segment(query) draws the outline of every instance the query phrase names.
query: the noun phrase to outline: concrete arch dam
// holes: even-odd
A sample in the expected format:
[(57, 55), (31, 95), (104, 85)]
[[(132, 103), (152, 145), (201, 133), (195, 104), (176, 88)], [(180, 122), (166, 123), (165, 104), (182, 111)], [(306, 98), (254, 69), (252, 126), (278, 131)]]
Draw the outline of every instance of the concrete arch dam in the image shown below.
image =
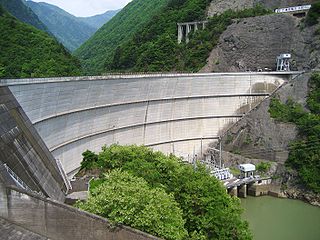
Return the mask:
[(174, 153), (185, 158), (190, 157), (211, 142), (217, 139), (226, 128), (237, 121), (271, 93), (291, 78), (293, 73), (268, 72), (270, 73), (179, 74), (121, 75), (94, 77), (82, 77), (35, 79), (1, 80), (1, 86), (8, 86), (15, 97), (55, 158), (60, 160), (65, 170), (70, 176), (79, 168), (82, 158), (81, 153), (88, 149), (98, 152), (103, 145), (109, 145), (113, 143), (126, 144), (142, 144), (167, 153)]

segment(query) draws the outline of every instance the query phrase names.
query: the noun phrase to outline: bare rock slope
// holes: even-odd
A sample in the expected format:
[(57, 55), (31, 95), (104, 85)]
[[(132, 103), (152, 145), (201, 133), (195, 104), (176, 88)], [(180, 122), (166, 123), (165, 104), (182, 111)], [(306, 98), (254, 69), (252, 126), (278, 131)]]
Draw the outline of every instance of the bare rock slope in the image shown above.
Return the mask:
[(264, 16), (249, 18), (237, 21), (230, 25), (224, 33), (220, 37), (218, 45), (212, 51), (202, 72), (226, 72), (249, 71), (247, 70), (255, 71), (259, 68), (267, 68), (274, 69), (276, 57), (282, 53), (292, 53), (292, 62), (293, 68), (301, 70), (310, 68), (308, 61), (310, 52), (309, 45), (310, 33), (309, 29), (300, 30), (300, 19), (294, 17), (286, 14), (274, 14)]

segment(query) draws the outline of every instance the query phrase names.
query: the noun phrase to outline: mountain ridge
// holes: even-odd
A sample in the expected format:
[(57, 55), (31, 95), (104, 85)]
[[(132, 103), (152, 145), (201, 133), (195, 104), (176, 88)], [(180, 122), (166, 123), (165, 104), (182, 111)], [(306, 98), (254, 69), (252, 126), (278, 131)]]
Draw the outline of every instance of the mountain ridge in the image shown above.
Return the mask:
[(118, 10), (109, 10), (101, 14), (98, 14), (93, 16), (85, 17), (76, 17), (80, 20), (83, 21), (87, 24), (97, 29), (97, 30), (100, 28), (110, 20), (119, 12), (122, 10), (120, 9), (116, 9)]
[(48, 3), (42, 2), (25, 1), (25, 4), (32, 9), (32, 10), (47, 27), (52, 34), (68, 49), (72, 52), (78, 48), (82, 44), (92, 36), (98, 29), (98, 28), (114, 16), (118, 11), (109, 11), (103, 14), (96, 15), (91, 17), (77, 17), (60, 8), (57, 6)]
[(22, 22), (10, 14), (0, 5), (0, 31), (3, 35), (0, 39), (0, 78), (23, 78), (46, 77), (71, 76), (81, 74), (81, 67), (79, 61), (74, 57), (60, 44), (52, 37), (46, 33), (28, 24)]
[(1, 5), (12, 15), (18, 19), (23, 22), (31, 25), (35, 27), (40, 30), (50, 33), (48, 29), (45, 25), (45, 24), (41, 22), (37, 15), (27, 6), (24, 4), (24, 0), (0, 0), (0, 5)]
[(148, 22), (170, 1), (168, 0), (158, 0), (156, 5), (153, 0), (134, 0), (126, 6), (113, 18), (101, 28), (86, 42), (76, 50), (74, 54), (79, 58), (83, 65), (87, 74), (100, 74), (105, 71), (105, 61), (113, 55), (115, 50), (118, 45), (128, 40), (130, 36), (145, 25)]

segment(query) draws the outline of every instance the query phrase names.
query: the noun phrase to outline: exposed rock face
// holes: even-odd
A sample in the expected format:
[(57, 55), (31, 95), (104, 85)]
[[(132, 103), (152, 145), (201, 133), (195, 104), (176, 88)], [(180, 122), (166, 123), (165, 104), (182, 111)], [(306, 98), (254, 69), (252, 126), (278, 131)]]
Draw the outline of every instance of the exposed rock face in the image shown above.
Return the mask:
[[(227, 132), (223, 138), (223, 149), (226, 151), (238, 152), (243, 156), (254, 158), (274, 161), (282, 163), (287, 159), (287, 148), (289, 143), (296, 138), (297, 134), (296, 127), (294, 124), (278, 122), (270, 117), (268, 110), (269, 110), (270, 98), (263, 102), (246, 116), (227, 131)], [(297, 77), (277, 91), (275, 95), (276, 95), (284, 102), (290, 98), (297, 102), (298, 102), (305, 106), (308, 89), (308, 84), (309, 74), (305, 74)]]
[(271, 9), (280, 8), (290, 7), (302, 5), (311, 4), (317, 1), (318, 0), (255, 0), (255, 4), (259, 4), (259, 3), (266, 7)]
[(255, 0), (240, 0), (242, 1), (236, 0), (227, 0), (229, 1), (223, 0), (215, 0), (213, 1), (212, 1), (208, 10), (208, 16), (211, 17), (216, 14), (220, 14), (229, 9), (237, 10), (241, 10), (246, 8), (250, 8), (254, 6), (254, 4)]
[(280, 163), (277, 167), (277, 172), (273, 175), (278, 177), (273, 181), (274, 184), (281, 185), (281, 195), (284, 197), (294, 199), (298, 199), (320, 207), (320, 194), (317, 194), (309, 191), (303, 186), (298, 182), (298, 175), (296, 171), (286, 169), (284, 165)]
[[(212, 51), (205, 66), (201, 70), (201, 72), (226, 72), (249, 71), (256, 71), (259, 69), (275, 69), (276, 65), (276, 57), (282, 53), (292, 53), (291, 66), (293, 70), (307, 70), (320, 68), (320, 39), (319, 35), (320, 29), (320, 23), (311, 27), (305, 27), (301, 18), (294, 17), (290, 14), (272, 14), (270, 15), (249, 18), (234, 21), (220, 37), (218, 45)], [(231, 8), (236, 9), (242, 9), (254, 6), (255, 4), (259, 3), (271, 9), (279, 7), (294, 6), (313, 3), (317, 1), (309, 0), (302, 1), (292, 0), (283, 1), (256, 0), (232, 1), (217, 0), (212, 2), (209, 11), (209, 16), (216, 13), (221, 13), (226, 10)]]
[(315, 0), (240, 0), (242, 1), (236, 0), (213, 0), (210, 5), (209, 9), (208, 10), (208, 16), (211, 17), (216, 14), (220, 14), (229, 9), (237, 10), (241, 10), (247, 8), (251, 8), (258, 4), (262, 4), (261, 5), (271, 9), (286, 7), (296, 6), (308, 4), (315, 2), (317, 1)]
[(226, 31), (220, 36), (219, 43), (212, 51), (207, 61), (207, 65), (200, 71), (205, 72), (229, 72), (244, 71), (248, 70), (255, 71), (260, 68), (264, 68), (275, 69), (276, 57), (282, 53), (292, 53), (292, 68), (300, 70), (309, 68), (308, 60), (310, 55), (310, 51), (308, 43), (311, 35), (309, 29), (302, 31), (299, 29), (300, 19), (294, 17), (286, 14), (273, 14), (270, 15), (244, 19), (236, 22), (228, 27)]

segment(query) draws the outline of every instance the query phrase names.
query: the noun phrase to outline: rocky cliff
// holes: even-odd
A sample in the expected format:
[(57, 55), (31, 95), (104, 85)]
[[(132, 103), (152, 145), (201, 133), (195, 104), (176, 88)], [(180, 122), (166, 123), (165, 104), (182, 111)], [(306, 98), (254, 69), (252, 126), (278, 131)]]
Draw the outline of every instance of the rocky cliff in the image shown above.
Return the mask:
[[(201, 69), (201, 72), (221, 72), (256, 71), (259, 69), (275, 69), (276, 65), (275, 61), (277, 56), (282, 53), (292, 53), (292, 69), (297, 70), (307, 70), (319, 68), (320, 59), (319, 52), (320, 47), (319, 26), (307, 27), (304, 18), (295, 17), (291, 14), (286, 14), (274, 14), (243, 19), (235, 20), (220, 37), (218, 44), (212, 51), (207, 60), (207, 64)], [(228, 9), (239, 10), (252, 7), (257, 4), (260, 4), (267, 8), (273, 9), (280, 7), (299, 6), (297, 5), (310, 4), (316, 2), (312, 0), (288, 0), (284, 1), (280, 0), (271, 1), (261, 0), (252, 0), (238, 1), (232, 0), (227, 2), (223, 0), (216, 0), (211, 2), (208, 12), (209, 16), (222, 13)]]
[(276, 57), (282, 53), (292, 53), (292, 68), (296, 70), (306, 70), (315, 68), (319, 63), (319, 56), (314, 55), (314, 50), (319, 47), (319, 39), (315, 37), (316, 27), (304, 27), (301, 19), (288, 14), (274, 14), (264, 16), (249, 18), (237, 21), (230, 25), (224, 33), (220, 36), (219, 43), (212, 51), (202, 72), (218, 72), (255, 71), (258, 69), (275, 69)]

